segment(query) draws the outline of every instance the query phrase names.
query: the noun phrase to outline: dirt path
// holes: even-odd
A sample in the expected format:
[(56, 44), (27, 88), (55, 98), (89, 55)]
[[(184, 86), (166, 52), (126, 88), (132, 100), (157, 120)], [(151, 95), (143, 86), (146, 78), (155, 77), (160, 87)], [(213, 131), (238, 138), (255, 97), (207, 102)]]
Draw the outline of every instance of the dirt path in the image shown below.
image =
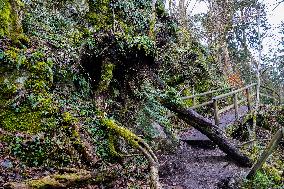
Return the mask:
[[(178, 148), (175, 154), (165, 155), (159, 155), (159, 161), (161, 165), (160, 170), (161, 183), (163, 184), (163, 188), (168, 189), (210, 189), (221, 188), (228, 189), (231, 183), (225, 183), (233, 180), (230, 178), (235, 178), (243, 176), (248, 169), (240, 167), (228, 159), (224, 153), (217, 148), (208, 146), (202, 144), (197, 146), (189, 144), (185, 142), (181, 142), (181, 144)], [(195, 130), (191, 129), (181, 134), (181, 140), (186, 140), (190, 138), (193, 140), (208, 141), (207, 137)], [(230, 123), (234, 122), (234, 111), (229, 111), (221, 116), (220, 127), (225, 128)], [(240, 107), (240, 115), (244, 116), (247, 110), (246, 107)]]

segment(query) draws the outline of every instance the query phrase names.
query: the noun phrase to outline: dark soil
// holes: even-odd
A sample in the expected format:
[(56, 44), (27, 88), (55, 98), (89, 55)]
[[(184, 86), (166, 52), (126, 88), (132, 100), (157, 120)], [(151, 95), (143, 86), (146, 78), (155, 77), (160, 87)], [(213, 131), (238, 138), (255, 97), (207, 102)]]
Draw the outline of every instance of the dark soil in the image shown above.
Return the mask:
[[(240, 167), (233, 162), (228, 159), (224, 153), (217, 149), (208, 149), (210, 148), (203, 149), (199, 147), (192, 147), (184, 142), (182, 142), (175, 154), (165, 155), (160, 155), (159, 160), (161, 165), (160, 168), (160, 179), (164, 189), (202, 189), (225, 188), (234, 187), (234, 183), (227, 183), (229, 182), (233, 182), (232, 180), (243, 176), (248, 169), (246, 168)], [(231, 184), (233, 186), (228, 186)]]

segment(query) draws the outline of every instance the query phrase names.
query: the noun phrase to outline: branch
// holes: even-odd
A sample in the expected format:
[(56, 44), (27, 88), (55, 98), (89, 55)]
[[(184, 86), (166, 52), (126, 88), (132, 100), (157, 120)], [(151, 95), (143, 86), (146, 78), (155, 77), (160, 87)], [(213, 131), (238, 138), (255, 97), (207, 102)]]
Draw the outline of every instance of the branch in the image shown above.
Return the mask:
[(278, 3), (272, 10), (273, 12), (282, 2), (283, 4), (284, 0), (283, 0), (279, 2)]

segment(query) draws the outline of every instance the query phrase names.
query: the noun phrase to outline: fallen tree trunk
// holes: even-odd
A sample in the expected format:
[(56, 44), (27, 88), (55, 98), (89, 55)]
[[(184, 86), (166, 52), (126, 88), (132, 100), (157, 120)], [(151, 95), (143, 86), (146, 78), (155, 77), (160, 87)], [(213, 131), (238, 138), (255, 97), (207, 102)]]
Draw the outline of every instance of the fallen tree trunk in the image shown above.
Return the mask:
[(4, 185), (4, 188), (11, 189), (23, 189), (42, 188), (67, 188), (78, 185), (79, 183), (81, 184), (85, 184), (90, 181), (94, 182), (91, 180), (96, 177), (94, 177), (91, 172), (84, 170), (77, 170), (76, 172), (60, 174), (57, 174), (46, 176), (42, 178), (32, 180), (27, 180), (19, 183), (15, 182), (8, 183)]
[(238, 163), (239, 164), (243, 166), (249, 167), (252, 166), (252, 161), (246, 156), (242, 153), (229, 142), (228, 138), (224, 135), (222, 130), (205, 118), (200, 115), (196, 112), (192, 110), (188, 110), (184, 108), (180, 105), (167, 101), (162, 100), (162, 104), (177, 115), (177, 117), (183, 120), (205, 135), (212, 141), (224, 152), (232, 159)]

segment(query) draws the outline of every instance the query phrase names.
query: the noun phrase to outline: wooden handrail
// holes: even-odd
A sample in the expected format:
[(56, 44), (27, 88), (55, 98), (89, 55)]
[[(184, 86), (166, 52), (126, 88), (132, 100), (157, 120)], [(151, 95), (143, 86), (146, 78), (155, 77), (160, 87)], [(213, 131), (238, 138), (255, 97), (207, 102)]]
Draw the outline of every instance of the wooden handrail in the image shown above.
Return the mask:
[(243, 91), (256, 85), (258, 84), (256, 83), (252, 83), (254, 84), (251, 84), (245, 87), (232, 91), (231, 92), (220, 95), (217, 96), (212, 99), (215, 99), (216, 100), (224, 98), (232, 95)]
[(235, 107), (235, 106), (240, 104), (246, 101), (248, 99), (241, 99), (243, 100), (238, 100), (240, 101), (236, 100), (236, 105), (234, 101), (234, 104), (227, 106), (224, 108), (219, 110), (219, 114), (220, 114), (229, 110)]
[[(217, 124), (218, 126), (220, 121), (219, 114), (229, 110), (232, 108), (235, 108), (235, 115), (236, 119), (239, 119), (238, 109), (238, 105), (246, 100), (244, 100), (244, 99), (238, 102), (238, 98), (237, 95), (238, 93), (244, 91), (245, 89), (247, 94), (246, 94), (248, 110), (251, 111), (251, 103), (250, 99), (251, 99), (249, 92), (250, 94), (250, 88), (256, 85), (256, 83), (252, 83), (254, 84), (251, 84), (242, 88), (235, 90), (225, 94), (219, 95), (215, 97), (212, 98), (213, 102), (214, 114), (215, 122), (216, 126)], [(220, 110), (219, 111), (218, 104), (218, 100), (232, 95), (234, 95), (234, 104), (232, 105), (230, 105)]]
[(204, 103), (193, 106), (188, 109), (194, 109), (204, 106), (208, 105), (213, 104), (213, 103), (212, 99), (211, 101), (204, 102)]
[(219, 92), (230, 89), (232, 88), (224, 88), (222, 89), (215, 89), (217, 90), (208, 91), (206, 92), (193, 95), (184, 97), (181, 97), (182, 100), (192, 99), (193, 98), (203, 96), (214, 93)]
[[(196, 105), (195, 101), (197, 96), (198, 97), (199, 97), (227, 90), (233, 88), (228, 88), (218, 89), (201, 93), (185, 97), (181, 97), (182, 100), (193, 99), (193, 106), (189, 107), (189, 109), (194, 109), (208, 105), (213, 105), (214, 110), (215, 124), (218, 125), (220, 121), (219, 114), (229, 110), (233, 108), (235, 108), (235, 113), (236, 119), (239, 119), (238, 106), (240, 104), (246, 101), (247, 101), (247, 103), (248, 111), (251, 112), (252, 105), (252, 101), (250, 100), (257, 94), (250, 89), (258, 84), (257, 83), (253, 83), (251, 84), (246, 86), (227, 93), (212, 97), (212, 100), (201, 103)], [(228, 97), (234, 95), (234, 103), (219, 110), (218, 104), (218, 100)], [(241, 91), (245, 91), (245, 94), (246, 98), (244, 99), (238, 100), (238, 93), (243, 92)], [(276, 100), (276, 98), (267, 94), (260, 93), (261, 96), (265, 96), (273, 99)]]

